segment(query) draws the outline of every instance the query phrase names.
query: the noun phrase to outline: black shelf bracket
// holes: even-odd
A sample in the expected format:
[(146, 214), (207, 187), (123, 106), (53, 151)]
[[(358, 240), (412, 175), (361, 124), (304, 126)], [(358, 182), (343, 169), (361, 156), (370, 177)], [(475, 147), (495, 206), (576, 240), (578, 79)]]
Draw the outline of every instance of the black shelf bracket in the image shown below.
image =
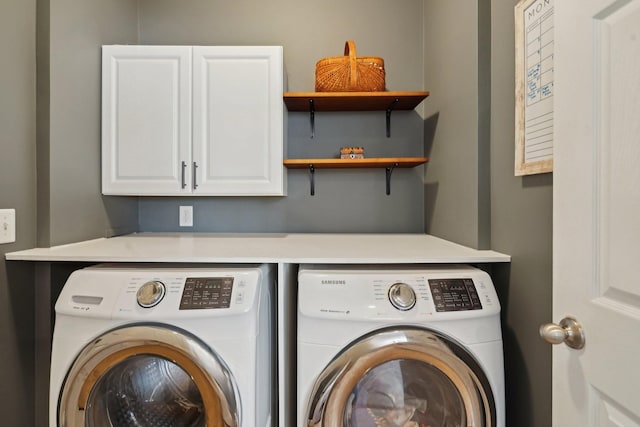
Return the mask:
[(393, 165), (385, 168), (386, 184), (386, 195), (390, 195), (391, 189), (391, 176), (394, 169), (394, 168), (398, 166), (398, 162)]
[(315, 168), (313, 164), (310, 164), (309, 166), (310, 178), (310, 195), (313, 196), (315, 195)]
[(311, 99), (309, 100), (309, 104), (310, 122), (311, 134), (310, 138), (313, 139), (315, 134), (315, 106), (314, 101), (315, 100)]
[[(391, 177), (393, 172), (396, 167), (399, 167), (399, 163), (395, 163), (386, 167), (385, 166), (386, 195), (391, 195)], [(313, 196), (315, 195), (315, 176), (316, 168), (311, 162), (308, 166), (310, 182), (310, 195)]]
[[(399, 98), (395, 98), (390, 105), (386, 108), (386, 136), (388, 139), (391, 135), (391, 114), (399, 102)], [(310, 129), (311, 133), (310, 135), (310, 139), (314, 139), (315, 133), (315, 104), (314, 99), (309, 99), (309, 111)]]
[(393, 110), (399, 101), (399, 98), (395, 98), (394, 100), (389, 106), (386, 110), (386, 135), (389, 139), (390, 135), (391, 119), (391, 114)]

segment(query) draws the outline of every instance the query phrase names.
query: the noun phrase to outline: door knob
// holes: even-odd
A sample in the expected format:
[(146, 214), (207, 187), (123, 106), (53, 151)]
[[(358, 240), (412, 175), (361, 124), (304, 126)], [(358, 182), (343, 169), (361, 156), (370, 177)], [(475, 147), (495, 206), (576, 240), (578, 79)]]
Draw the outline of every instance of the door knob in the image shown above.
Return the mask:
[(583, 328), (577, 320), (571, 317), (566, 317), (561, 320), (559, 325), (553, 323), (549, 323), (541, 325), (539, 331), (541, 338), (551, 344), (557, 344), (564, 343), (568, 346), (574, 349), (580, 349), (584, 347), (585, 343), (585, 336)]

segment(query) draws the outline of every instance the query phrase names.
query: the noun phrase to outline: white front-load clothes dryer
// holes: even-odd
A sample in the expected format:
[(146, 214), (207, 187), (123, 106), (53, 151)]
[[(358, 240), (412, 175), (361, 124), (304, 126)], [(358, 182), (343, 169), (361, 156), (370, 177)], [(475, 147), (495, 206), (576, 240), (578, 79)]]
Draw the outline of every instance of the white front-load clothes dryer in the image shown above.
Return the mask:
[(503, 350), (498, 298), (489, 275), (473, 266), (375, 266), (365, 267), (343, 266), (301, 266), (298, 275), (298, 327), (297, 366), (298, 426), (339, 427), (505, 427)]
[(50, 427), (165, 427), (271, 427), (275, 415), (272, 397), (275, 393), (272, 295), (275, 279), (269, 266), (205, 266), (104, 264), (72, 272), (55, 304), (56, 315), (52, 348), (50, 394)]

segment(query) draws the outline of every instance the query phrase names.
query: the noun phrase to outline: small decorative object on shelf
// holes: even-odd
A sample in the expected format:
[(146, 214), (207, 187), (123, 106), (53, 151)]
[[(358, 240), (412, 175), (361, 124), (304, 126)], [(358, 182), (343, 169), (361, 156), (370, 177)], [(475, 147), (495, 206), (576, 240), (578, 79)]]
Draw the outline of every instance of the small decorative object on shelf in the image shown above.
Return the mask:
[(340, 158), (343, 159), (364, 159), (364, 148), (362, 147), (341, 147), (340, 152)]

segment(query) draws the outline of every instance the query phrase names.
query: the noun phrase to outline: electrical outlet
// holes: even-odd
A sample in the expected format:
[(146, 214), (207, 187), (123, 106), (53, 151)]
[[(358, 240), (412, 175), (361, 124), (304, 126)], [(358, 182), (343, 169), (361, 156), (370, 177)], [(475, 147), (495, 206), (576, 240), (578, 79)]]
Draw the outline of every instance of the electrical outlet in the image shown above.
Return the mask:
[(16, 242), (16, 230), (15, 209), (0, 209), (0, 244)]
[(179, 211), (179, 227), (193, 227), (193, 206), (180, 206)]

